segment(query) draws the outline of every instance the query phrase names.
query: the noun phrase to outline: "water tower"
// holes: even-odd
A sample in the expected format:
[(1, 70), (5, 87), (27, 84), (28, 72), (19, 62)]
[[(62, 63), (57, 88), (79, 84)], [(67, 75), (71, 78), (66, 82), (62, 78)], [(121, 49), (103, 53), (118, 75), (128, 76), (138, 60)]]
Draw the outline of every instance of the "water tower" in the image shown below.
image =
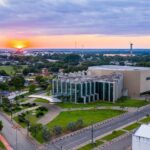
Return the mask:
[(132, 57), (133, 53), (133, 43), (130, 43), (130, 54)]

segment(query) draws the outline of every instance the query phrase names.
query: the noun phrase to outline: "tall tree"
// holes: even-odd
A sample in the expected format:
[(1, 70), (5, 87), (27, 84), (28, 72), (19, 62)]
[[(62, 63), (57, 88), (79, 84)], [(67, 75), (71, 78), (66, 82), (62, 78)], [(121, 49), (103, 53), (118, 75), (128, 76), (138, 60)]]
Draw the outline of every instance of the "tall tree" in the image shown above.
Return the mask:
[(0, 133), (2, 131), (3, 127), (3, 123), (4, 122), (0, 121)]

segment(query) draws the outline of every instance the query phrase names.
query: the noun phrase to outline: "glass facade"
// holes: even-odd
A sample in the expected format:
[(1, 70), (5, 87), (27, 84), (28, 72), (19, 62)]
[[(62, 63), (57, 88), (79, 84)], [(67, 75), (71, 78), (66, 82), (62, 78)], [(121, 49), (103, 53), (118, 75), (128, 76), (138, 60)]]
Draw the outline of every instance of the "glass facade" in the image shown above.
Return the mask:
[(114, 89), (113, 91), (114, 88), (113, 83), (110, 83), (110, 101), (113, 102), (113, 95)]
[(94, 81), (90, 80), (85, 82), (70, 82), (70, 80), (63, 80), (57, 79), (59, 80), (54, 79), (52, 83), (53, 87), (53, 95), (54, 95), (63, 101), (67, 102), (80, 103), (86, 103), (91, 102), (97, 100), (103, 100), (113, 102), (115, 101), (116, 95), (113, 94), (116, 94), (114, 86), (116, 86), (117, 82), (98, 81)]

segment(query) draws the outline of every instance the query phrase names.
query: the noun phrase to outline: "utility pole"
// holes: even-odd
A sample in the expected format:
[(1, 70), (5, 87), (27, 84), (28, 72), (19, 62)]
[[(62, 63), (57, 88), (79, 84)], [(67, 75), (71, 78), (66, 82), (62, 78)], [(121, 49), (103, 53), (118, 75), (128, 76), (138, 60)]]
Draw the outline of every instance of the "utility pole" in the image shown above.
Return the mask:
[(30, 124), (29, 117), (29, 113), (27, 111), (27, 136), (29, 136), (29, 132)]
[(10, 105), (11, 115), (11, 122), (12, 120), (13, 113), (12, 108), (12, 101), (10, 101)]

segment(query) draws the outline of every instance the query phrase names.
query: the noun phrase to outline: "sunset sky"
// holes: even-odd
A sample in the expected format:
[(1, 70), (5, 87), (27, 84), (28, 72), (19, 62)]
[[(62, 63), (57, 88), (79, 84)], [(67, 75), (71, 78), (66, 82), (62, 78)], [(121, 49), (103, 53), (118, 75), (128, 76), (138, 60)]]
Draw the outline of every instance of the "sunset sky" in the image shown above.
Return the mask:
[(12, 47), (12, 41), (23, 41), (28, 46), (32, 48), (76, 48), (128, 48), (130, 42), (133, 42), (136, 48), (150, 48), (150, 0), (0, 0), (0, 48), (8, 47)]

